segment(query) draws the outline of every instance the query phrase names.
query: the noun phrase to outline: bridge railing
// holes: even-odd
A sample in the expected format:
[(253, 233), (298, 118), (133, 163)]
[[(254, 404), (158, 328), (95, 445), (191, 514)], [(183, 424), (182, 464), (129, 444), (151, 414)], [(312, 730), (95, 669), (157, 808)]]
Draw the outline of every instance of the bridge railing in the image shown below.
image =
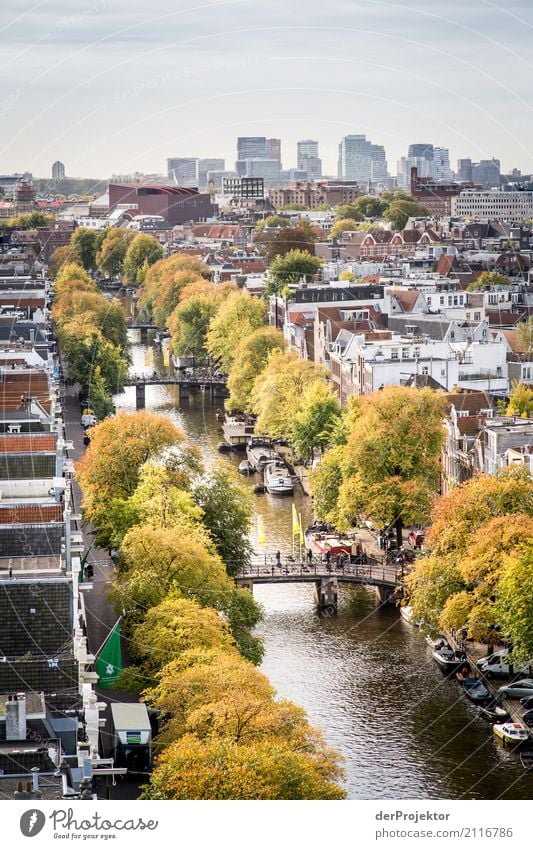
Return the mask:
[(133, 374), (129, 373), (125, 379), (125, 385), (149, 384), (161, 384), (165, 383), (176, 384), (194, 384), (217, 385), (226, 385), (226, 376), (220, 376), (210, 375), (206, 373), (180, 374), (165, 374), (155, 373)]
[(328, 562), (324, 560), (302, 561), (290, 558), (280, 559), (270, 557), (262, 560), (254, 560), (250, 565), (245, 567), (236, 575), (236, 579), (260, 579), (264, 580), (273, 579), (290, 579), (335, 577), (354, 580), (389, 583), (397, 583), (397, 569), (395, 565), (389, 564), (379, 564), (360, 561), (339, 563), (332, 560)]

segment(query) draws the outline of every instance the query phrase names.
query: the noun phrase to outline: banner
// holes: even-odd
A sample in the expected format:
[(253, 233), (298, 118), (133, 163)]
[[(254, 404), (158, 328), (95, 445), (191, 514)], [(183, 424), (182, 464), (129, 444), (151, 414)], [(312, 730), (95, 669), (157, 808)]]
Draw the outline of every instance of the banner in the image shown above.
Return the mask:
[(257, 515), (257, 539), (259, 547), (264, 547), (266, 544), (266, 539), (263, 519), (262, 515)]
[(116, 683), (122, 671), (122, 664), (121, 641), (120, 618), (115, 625), (98, 653), (95, 664), (95, 668), (99, 678), (99, 687), (102, 689), (112, 688)]
[(144, 362), (145, 366), (150, 367), (148, 366), (153, 366), (154, 362), (154, 352), (152, 347), (146, 347), (144, 350)]
[(292, 530), (293, 536), (300, 536), (301, 532), (301, 526), (298, 514), (294, 503), (293, 501), (292, 508)]

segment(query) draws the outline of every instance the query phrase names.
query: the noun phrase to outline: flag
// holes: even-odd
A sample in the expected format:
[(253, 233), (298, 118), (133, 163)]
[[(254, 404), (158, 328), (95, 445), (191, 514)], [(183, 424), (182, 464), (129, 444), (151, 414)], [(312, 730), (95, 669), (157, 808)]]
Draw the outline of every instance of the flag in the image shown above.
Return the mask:
[(152, 347), (146, 347), (144, 351), (144, 362), (145, 366), (153, 366), (154, 362), (154, 352)]
[(162, 351), (163, 355), (163, 363), (164, 367), (169, 367), (170, 363), (170, 353), (169, 348), (165, 346)]
[(266, 543), (266, 539), (263, 519), (262, 515), (257, 515), (257, 539), (259, 547), (264, 547)]
[(305, 544), (305, 538), (303, 528), (302, 518), (301, 513), (298, 514), (299, 522), (299, 532), (300, 544), (303, 545)]
[(301, 533), (301, 526), (294, 502), (293, 501), (292, 508), (292, 530), (293, 536), (299, 536)]
[(122, 669), (121, 639), (120, 618), (111, 631), (98, 653), (96, 659), (95, 666), (99, 679), (99, 687), (102, 689), (112, 688), (117, 682)]

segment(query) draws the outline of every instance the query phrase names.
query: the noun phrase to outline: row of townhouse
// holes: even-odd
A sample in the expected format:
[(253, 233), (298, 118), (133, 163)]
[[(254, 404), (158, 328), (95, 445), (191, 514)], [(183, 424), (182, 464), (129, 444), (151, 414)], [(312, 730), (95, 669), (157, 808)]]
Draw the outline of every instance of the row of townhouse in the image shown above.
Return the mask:
[(47, 284), (42, 280), (26, 280), (30, 291), (41, 293), (32, 305), (23, 308), (24, 315), (0, 316), (0, 799), (21, 798), (90, 798), (99, 775), (114, 773), (113, 762), (99, 755), (100, 713), (106, 706), (97, 700), (95, 658), (88, 650), (84, 595), (93, 586), (83, 580), (81, 561), (84, 545), (80, 529), (81, 517), (75, 514), (72, 492), (72, 446), (66, 439), (57, 357), (47, 322)]

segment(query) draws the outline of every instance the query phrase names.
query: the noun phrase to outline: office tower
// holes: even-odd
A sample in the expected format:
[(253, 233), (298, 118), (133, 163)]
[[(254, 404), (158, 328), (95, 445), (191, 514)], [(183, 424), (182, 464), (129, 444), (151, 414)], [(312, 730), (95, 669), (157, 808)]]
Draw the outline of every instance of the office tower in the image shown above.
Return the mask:
[(478, 163), (474, 164), (472, 168), (472, 176), (473, 182), (480, 185), (484, 188), (494, 188), (500, 186), (500, 160), (494, 159), (490, 160), (482, 160)]
[(59, 161), (55, 161), (52, 166), (52, 179), (55, 181), (61, 181), (65, 179), (65, 167), (63, 163)]
[(371, 144), (371, 180), (376, 181), (388, 177), (388, 167), (385, 150), (384, 146)]
[(409, 159), (424, 159), (429, 162), (432, 162), (434, 157), (434, 149), (433, 144), (419, 143), (409, 145), (407, 157)]
[(198, 158), (177, 157), (167, 158), (167, 172), (168, 176), (176, 185), (186, 187), (198, 187)]
[(272, 138), (270, 139), (266, 139), (266, 158), (271, 159), (276, 159), (281, 163), (281, 139)]
[(434, 147), (433, 154), (432, 171), (431, 176), (438, 181), (450, 181), (452, 178), (452, 174), (449, 157), (449, 152), (448, 148)]
[(372, 176), (372, 144), (367, 140), (365, 135), (348, 135), (343, 138), (339, 146), (338, 175), (340, 179), (346, 179), (355, 180), (362, 183), (370, 181)]
[(322, 162), (318, 154), (318, 141), (308, 139), (297, 142), (297, 169), (306, 172), (309, 178), (314, 179), (320, 179), (322, 172)]
[(457, 172), (456, 177), (459, 182), (472, 182), (472, 174), (473, 164), (471, 158), (465, 158), (457, 160)]
[(208, 183), (208, 171), (225, 171), (225, 160), (218, 158), (204, 158), (198, 160), (198, 183), (200, 188), (205, 188)]
[(266, 137), (237, 137), (237, 159), (240, 160), (250, 158), (266, 158), (267, 141)]

